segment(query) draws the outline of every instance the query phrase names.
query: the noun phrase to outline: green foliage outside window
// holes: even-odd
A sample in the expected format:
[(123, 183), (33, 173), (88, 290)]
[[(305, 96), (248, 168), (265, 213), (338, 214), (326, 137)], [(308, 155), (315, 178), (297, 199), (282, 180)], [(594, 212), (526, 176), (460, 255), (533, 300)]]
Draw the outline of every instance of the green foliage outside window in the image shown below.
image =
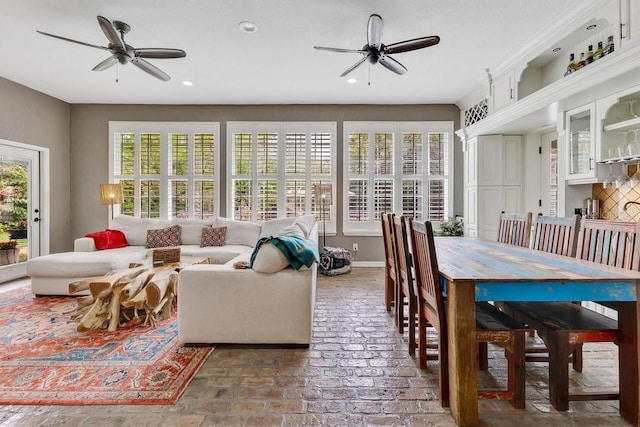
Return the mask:
[(21, 229), (26, 227), (27, 223), (27, 214), (28, 202), (27, 197), (28, 185), (27, 166), (22, 164), (5, 162), (0, 162), (0, 186), (1, 209), (0, 214), (1, 224), (4, 229)]

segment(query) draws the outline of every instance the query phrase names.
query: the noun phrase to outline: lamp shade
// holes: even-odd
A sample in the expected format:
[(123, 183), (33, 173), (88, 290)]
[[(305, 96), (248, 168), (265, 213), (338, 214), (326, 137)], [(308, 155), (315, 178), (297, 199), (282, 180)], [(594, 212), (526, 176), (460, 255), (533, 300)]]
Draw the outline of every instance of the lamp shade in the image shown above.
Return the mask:
[(104, 205), (110, 205), (122, 203), (123, 199), (122, 191), (122, 187), (120, 183), (113, 184), (100, 184), (101, 204)]
[(321, 183), (319, 184), (315, 184), (313, 190), (316, 203), (323, 203), (326, 205), (332, 205), (332, 184), (328, 183)]

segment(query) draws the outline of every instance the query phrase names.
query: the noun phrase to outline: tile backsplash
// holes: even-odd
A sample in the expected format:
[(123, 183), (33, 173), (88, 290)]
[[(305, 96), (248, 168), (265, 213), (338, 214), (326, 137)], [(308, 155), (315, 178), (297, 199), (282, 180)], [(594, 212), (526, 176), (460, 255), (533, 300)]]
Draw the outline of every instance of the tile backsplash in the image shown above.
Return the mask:
[[(640, 221), (640, 205), (632, 205), (628, 206), (627, 211), (623, 210), (624, 204), (630, 201), (635, 201), (640, 203), (640, 185), (632, 186), (627, 184), (619, 189), (614, 187), (604, 188), (600, 182), (592, 186), (592, 198), (600, 200), (600, 210), (602, 219), (616, 221)], [(636, 165), (628, 166), (629, 177), (636, 172)]]

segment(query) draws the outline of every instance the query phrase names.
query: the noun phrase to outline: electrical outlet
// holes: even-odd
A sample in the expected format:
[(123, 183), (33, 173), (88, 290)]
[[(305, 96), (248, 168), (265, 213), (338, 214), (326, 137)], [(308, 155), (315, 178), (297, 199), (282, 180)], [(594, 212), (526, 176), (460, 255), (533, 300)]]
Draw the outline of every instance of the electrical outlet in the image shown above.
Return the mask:
[(359, 251), (358, 250), (358, 243), (353, 243), (352, 251), (355, 252)]

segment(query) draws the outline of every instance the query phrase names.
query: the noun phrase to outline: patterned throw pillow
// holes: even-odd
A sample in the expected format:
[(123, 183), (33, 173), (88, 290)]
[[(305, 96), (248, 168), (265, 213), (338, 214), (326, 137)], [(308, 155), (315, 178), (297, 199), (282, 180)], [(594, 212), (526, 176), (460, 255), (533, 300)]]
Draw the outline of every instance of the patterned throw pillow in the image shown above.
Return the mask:
[(147, 235), (146, 248), (153, 248), (175, 246), (179, 246), (181, 243), (181, 225), (174, 225), (170, 227), (161, 229), (153, 229), (147, 230)]
[(200, 247), (215, 246), (224, 246), (227, 232), (227, 227), (206, 227), (202, 229), (201, 240)]

